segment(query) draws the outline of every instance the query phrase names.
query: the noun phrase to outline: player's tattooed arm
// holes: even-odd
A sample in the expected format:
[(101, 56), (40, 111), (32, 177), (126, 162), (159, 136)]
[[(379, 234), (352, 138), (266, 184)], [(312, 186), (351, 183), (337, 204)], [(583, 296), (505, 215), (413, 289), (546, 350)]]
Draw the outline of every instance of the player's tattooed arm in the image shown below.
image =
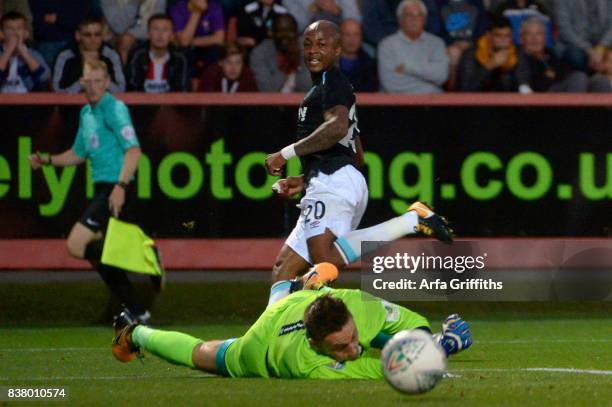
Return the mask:
[(332, 147), (346, 135), (348, 131), (349, 119), (349, 111), (347, 107), (343, 105), (337, 105), (324, 112), (324, 117), (325, 121), (314, 131), (307, 137), (295, 143), (295, 151), (298, 156), (303, 156), (328, 149)]
[[(343, 138), (348, 133), (349, 117), (348, 119), (349, 111), (344, 105), (337, 105), (324, 112), (324, 116), (325, 122), (321, 125), (307, 137), (286, 148), (293, 147), (293, 153), (289, 156), (302, 156), (325, 150), (330, 148)], [(266, 169), (270, 175), (279, 176), (282, 174), (282, 169), (287, 161), (283, 155), (282, 150), (267, 156), (265, 162)]]

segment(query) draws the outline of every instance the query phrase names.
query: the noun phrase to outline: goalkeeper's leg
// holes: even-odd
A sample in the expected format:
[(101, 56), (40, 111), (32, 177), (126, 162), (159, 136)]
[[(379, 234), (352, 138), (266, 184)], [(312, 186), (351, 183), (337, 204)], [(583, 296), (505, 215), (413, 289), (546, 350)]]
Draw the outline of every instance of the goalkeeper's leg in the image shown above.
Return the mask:
[(220, 369), (218, 358), (219, 350), (230, 345), (230, 341), (217, 340), (205, 341), (181, 332), (154, 329), (134, 323), (121, 327), (120, 318), (126, 318), (125, 312), (115, 321), (115, 329), (116, 335), (113, 341), (112, 351), (116, 359), (122, 362), (129, 362), (139, 355), (142, 349), (146, 350), (155, 355), (173, 364), (184, 366), (214, 374), (227, 374), (224, 364)]

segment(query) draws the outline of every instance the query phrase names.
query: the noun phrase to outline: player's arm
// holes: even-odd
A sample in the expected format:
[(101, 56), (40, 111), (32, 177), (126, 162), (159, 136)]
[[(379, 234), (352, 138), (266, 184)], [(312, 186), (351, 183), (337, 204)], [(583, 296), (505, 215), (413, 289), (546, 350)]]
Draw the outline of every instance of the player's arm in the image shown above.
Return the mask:
[(382, 348), (387, 341), (395, 334), (404, 330), (410, 330), (419, 328), (430, 331), (430, 326), (428, 320), (421, 315), (404, 307), (398, 305), (384, 300), (380, 300), (380, 306), (384, 307), (386, 314), (384, 323), (379, 333), (371, 342), (371, 346), (375, 348)]
[(82, 157), (76, 154), (72, 148), (59, 154), (54, 155), (50, 155), (44, 156), (38, 151), (34, 154), (32, 154), (28, 157), (32, 168), (36, 170), (45, 165), (48, 165), (62, 167), (81, 164), (85, 162), (85, 157)]
[(297, 142), (286, 147), (279, 151), (268, 156), (265, 162), (268, 173), (275, 176), (281, 175), (281, 170), (287, 161), (294, 156), (303, 156), (329, 149), (345, 137), (348, 131), (349, 117), (349, 111), (347, 107), (343, 105), (337, 105), (323, 112), (325, 121), (314, 131), (307, 137)]

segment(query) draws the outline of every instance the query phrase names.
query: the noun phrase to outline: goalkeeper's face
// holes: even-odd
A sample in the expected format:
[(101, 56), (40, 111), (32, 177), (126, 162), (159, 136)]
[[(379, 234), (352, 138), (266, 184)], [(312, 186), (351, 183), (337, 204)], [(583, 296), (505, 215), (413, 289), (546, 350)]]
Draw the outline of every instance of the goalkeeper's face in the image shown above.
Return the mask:
[(357, 328), (352, 317), (350, 317), (345, 325), (338, 331), (328, 334), (323, 340), (318, 343), (312, 343), (313, 347), (320, 353), (324, 354), (331, 357), (337, 361), (342, 362), (354, 360), (358, 358), (362, 352), (362, 348), (359, 344), (359, 336)]

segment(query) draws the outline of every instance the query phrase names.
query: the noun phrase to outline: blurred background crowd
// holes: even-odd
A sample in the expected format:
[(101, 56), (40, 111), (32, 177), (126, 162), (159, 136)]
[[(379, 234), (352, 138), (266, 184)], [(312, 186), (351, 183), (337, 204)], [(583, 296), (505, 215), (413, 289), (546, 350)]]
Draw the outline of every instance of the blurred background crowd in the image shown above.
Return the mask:
[(340, 67), (358, 92), (416, 93), (463, 92), (612, 92), (612, 0), (109, 0), (0, 0), (0, 90), (4, 93), (22, 93), (36, 91), (75, 93), (82, 91), (80, 80), (84, 61), (97, 58), (107, 63), (112, 81), (110, 92), (132, 91), (153, 93), (172, 92), (306, 92), (311, 86), (310, 76), (302, 62), (301, 33), (313, 20), (326, 19), (340, 24), (342, 49)]

